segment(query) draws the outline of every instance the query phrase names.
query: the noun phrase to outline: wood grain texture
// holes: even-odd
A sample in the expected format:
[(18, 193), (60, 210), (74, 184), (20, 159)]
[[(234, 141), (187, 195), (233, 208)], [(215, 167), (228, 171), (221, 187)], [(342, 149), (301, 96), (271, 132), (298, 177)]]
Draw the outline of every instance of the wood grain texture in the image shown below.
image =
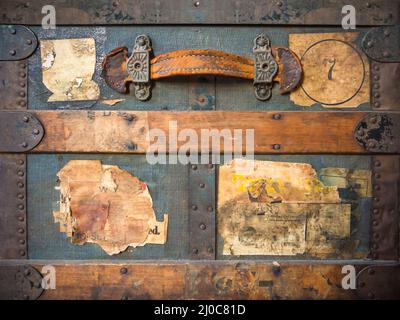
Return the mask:
[[(55, 265), (56, 271), (56, 290), (47, 290), (42, 294), (41, 299), (187, 299), (255, 299), (259, 300), (268, 299), (349, 299), (355, 297), (355, 290), (344, 290), (341, 286), (342, 275), (340, 265), (281, 264), (246, 262), (226, 262), (202, 263), (198, 262), (152, 263), (145, 264), (71, 264)], [(36, 265), (37, 270), (41, 270), (42, 265)]]
[[(230, 130), (233, 136), (233, 129), (243, 129), (242, 150), (246, 151), (245, 129), (254, 129), (254, 145), (255, 153), (366, 153), (364, 149), (357, 144), (353, 136), (354, 128), (365, 112), (337, 112), (333, 113), (315, 112), (281, 112), (279, 121), (273, 118), (276, 113), (272, 112), (173, 112), (85, 111), (38, 111), (34, 113), (42, 123), (45, 129), (45, 136), (40, 144), (32, 152), (94, 152), (117, 153), (145, 153), (150, 143), (146, 138), (149, 129), (160, 129), (164, 131), (167, 137), (171, 121), (176, 121), (178, 134), (182, 129), (192, 129), (199, 135), (198, 143), (190, 141), (189, 146), (196, 147), (200, 143), (201, 129)], [(220, 138), (220, 151), (233, 151), (233, 143), (224, 146), (224, 140)], [(179, 141), (178, 148), (182, 145), (188, 141)], [(279, 150), (273, 147), (279, 144)]]

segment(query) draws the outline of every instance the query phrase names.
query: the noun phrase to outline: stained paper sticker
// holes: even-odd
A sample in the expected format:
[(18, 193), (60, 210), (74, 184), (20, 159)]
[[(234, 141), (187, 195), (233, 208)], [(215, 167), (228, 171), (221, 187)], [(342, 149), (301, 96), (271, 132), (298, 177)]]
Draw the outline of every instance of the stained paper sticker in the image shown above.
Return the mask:
[(48, 100), (49, 102), (56, 101), (96, 100), (99, 98), (100, 92), (98, 84), (92, 79), (95, 70), (96, 56), (95, 40), (92, 38), (83, 38), (79, 39), (40, 40), (42, 71), (42, 80), (45, 85), (52, 93)]
[(75, 160), (70, 162), (57, 173), (60, 183), (60, 209), (53, 213), (56, 222), (60, 223), (60, 231), (65, 232), (74, 244), (96, 243), (110, 255), (117, 254), (131, 247), (143, 246), (148, 243), (157, 244), (165, 244), (167, 240), (168, 215), (164, 214), (163, 221), (157, 221), (153, 206), (152, 199), (146, 184), (126, 171), (112, 165), (102, 165), (100, 161), (94, 160)]

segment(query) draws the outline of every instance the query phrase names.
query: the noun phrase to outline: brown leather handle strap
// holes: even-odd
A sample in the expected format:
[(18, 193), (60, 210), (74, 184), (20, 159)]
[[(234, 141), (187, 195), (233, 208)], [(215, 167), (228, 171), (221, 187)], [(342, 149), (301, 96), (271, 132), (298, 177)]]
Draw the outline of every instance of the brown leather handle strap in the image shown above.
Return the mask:
[[(150, 60), (150, 79), (153, 80), (175, 76), (210, 75), (228, 77), (233, 77), (252, 80), (254, 79), (254, 61), (246, 57), (209, 49), (185, 49), (159, 55)], [(301, 64), (299, 59), (292, 51), (287, 48), (281, 47), (272, 47), (272, 53), (278, 64), (278, 71), (273, 80), (280, 83), (281, 93), (289, 92), (295, 89), (300, 82), (302, 74)], [(118, 92), (127, 93), (127, 83), (134, 81), (127, 72), (126, 63), (128, 59), (128, 50), (125, 46), (114, 50), (107, 55), (103, 62), (103, 76), (107, 84)]]
[(175, 76), (208, 75), (234, 77), (246, 79), (254, 79), (254, 64), (252, 60), (247, 58), (236, 55), (213, 50), (206, 50), (198, 49), (194, 50), (186, 49), (167, 53), (157, 56), (151, 60), (151, 79), (157, 79)]

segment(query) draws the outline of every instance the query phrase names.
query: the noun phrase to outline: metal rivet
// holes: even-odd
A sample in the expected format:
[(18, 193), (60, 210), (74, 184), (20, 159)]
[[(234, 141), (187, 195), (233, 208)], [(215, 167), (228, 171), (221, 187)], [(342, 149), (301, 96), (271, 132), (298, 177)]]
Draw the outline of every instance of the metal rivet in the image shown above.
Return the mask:
[(375, 185), (374, 188), (374, 190), (379, 191), (380, 190), (380, 186), (379, 185)]
[(19, 210), (23, 210), (24, 209), (24, 205), (23, 204), (19, 204), (18, 207)]
[(13, 56), (16, 55), (16, 50), (11, 50), (10, 49), (9, 54)]
[(377, 100), (375, 103), (374, 101), (374, 106), (375, 108), (379, 108), (380, 106), (380, 104)]
[(367, 147), (369, 148), (373, 148), (377, 145), (376, 144), (374, 141), (370, 141), (367, 143)]
[(29, 269), (25, 269), (24, 271), (24, 275), (27, 276), (28, 276), (32, 273), (31, 272)]
[(378, 239), (379, 238), (379, 234), (377, 233), (373, 233), (373, 235), (374, 239)]
[(26, 142), (24, 142), (20, 145), (24, 148), (28, 147), (28, 143)]
[(209, 211), (207, 212), (213, 212), (213, 207), (212, 206), (208, 206), (207, 210)]
[(374, 166), (379, 167), (381, 166), (381, 162), (378, 160), (377, 159), (374, 163)]
[(18, 176), (22, 177), (23, 175), (24, 177), (24, 171), (20, 170), (17, 172)]
[(24, 183), (20, 182), (19, 181), (17, 185), (19, 188), (23, 188), (24, 187)]
[(19, 228), (18, 231), (18, 233), (22, 234), (23, 232), (24, 234), (24, 229), (23, 228)]
[(128, 296), (125, 295), (121, 297), (121, 300), (128, 300), (129, 299)]
[(20, 164), (18, 165), (23, 165), (25, 163), (24, 160), (20, 159), (18, 163)]
[(18, 219), (18, 220), (22, 222), (26, 219), (22, 216), (19, 216)]
[(120, 273), (123, 274), (127, 274), (128, 273), (128, 269), (125, 267), (124, 267), (120, 269)]
[(211, 247), (208, 247), (207, 252), (211, 254), (211, 253), (215, 252), (214, 251), (213, 247), (209, 246)]
[(199, 7), (200, 5), (200, 1), (196, 1), (194, 4), (195, 7)]
[(390, 30), (386, 29), (384, 30), (384, 34), (386, 37), (390, 35)]
[(19, 103), (20, 106), (22, 107), (26, 106), (26, 101), (21, 100)]
[(24, 294), (23, 296), (23, 300), (29, 300), (30, 297), (28, 296), (30, 295)]
[(26, 85), (24, 82), (20, 82), (19, 85), (24, 88)]
[(10, 28), (10, 33), (12, 34), (16, 34), (16, 29), (12, 28)]
[(384, 51), (383, 53), (383, 57), (387, 57), (385, 58), (390, 57), (390, 53), (388, 51)]
[(34, 129), (33, 132), (36, 136), (37, 135), (40, 133), (39, 129)]
[(378, 213), (379, 215), (379, 210), (377, 209), (373, 209), (373, 213), (377, 215)]
[(33, 40), (29, 39), (26, 41), (27, 45), (32, 45), (32, 41)]
[(376, 116), (372, 116), (374, 117), (371, 117), (369, 121), (371, 122), (369, 123), (376, 124), (378, 120)]
[(275, 120), (280, 120), (282, 116), (281, 114), (274, 114), (272, 118)]
[(192, 205), (191, 209), (192, 207), (192, 210), (197, 210), (198, 206), (197, 208), (197, 205)]
[(376, 250), (378, 249), (378, 244), (374, 243), (372, 246), (373, 249)]
[(17, 194), (18, 199), (22, 200), (23, 198), (24, 200), (24, 195), (22, 193), (18, 193), (18, 196)]
[(23, 245), (25, 244), (25, 240), (24, 239), (20, 239), (19, 242), (22, 246)]
[(278, 7), (280, 7), (284, 4), (280, 1), (278, 1), (277, 4)]
[(29, 117), (25, 116), (23, 118), (24, 123), (25, 122), (29, 122)]
[(26, 73), (25, 72), (21, 72), (19, 73), (20, 77), (25, 78), (26, 77)]
[(198, 249), (197, 248), (193, 248), (192, 251), (193, 254), (198, 254)]
[(373, 46), (373, 41), (368, 41), (370, 42), (366, 42), (368, 43), (366, 44), (368, 48), (374, 47)]
[(379, 173), (376, 173), (374, 174), (375, 178), (379, 179), (381, 176)]
[(372, 78), (376, 81), (377, 81), (381, 78), (377, 75), (376, 75)]
[(201, 230), (205, 230), (206, 229), (206, 225), (203, 223), (202, 222), (199, 226), (199, 227)]
[(377, 220), (373, 220), (372, 224), (374, 225), (372, 226), (378, 226), (379, 222)]
[(374, 199), (372, 199), (376, 202), (379, 202), (380, 200), (380, 198), (378, 197), (374, 197)]
[(375, 272), (375, 270), (371, 268), (368, 270), (368, 274), (373, 275)]
[(367, 2), (366, 5), (367, 8), (370, 8), (371, 6), (371, 4)]
[(214, 169), (214, 165), (213, 164), (209, 164), (208, 167), (208, 169)]
[(379, 71), (379, 65), (377, 64), (374, 65), (374, 70), (377, 71)]
[(379, 83), (375, 83), (373, 86), (374, 89), (379, 89), (380, 85), (379, 87)]
[(381, 95), (377, 92), (374, 93), (374, 98), (379, 98), (380, 96)]
[(205, 184), (204, 183), (200, 183), (199, 186), (201, 188), (205, 188)]
[(197, 170), (197, 165), (193, 165), (191, 166), (192, 170)]
[(19, 252), (20, 256), (25, 256), (25, 251), (24, 250), (20, 250)]
[(279, 150), (281, 148), (280, 144), (273, 144), (272, 148), (275, 150)]

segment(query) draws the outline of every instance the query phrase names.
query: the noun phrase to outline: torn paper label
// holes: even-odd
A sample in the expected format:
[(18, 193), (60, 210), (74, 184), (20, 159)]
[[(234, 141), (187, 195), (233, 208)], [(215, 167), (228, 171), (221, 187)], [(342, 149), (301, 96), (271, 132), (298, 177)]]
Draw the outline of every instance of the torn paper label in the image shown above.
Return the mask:
[(53, 94), (49, 97), (48, 101), (98, 100), (100, 93), (98, 84), (91, 79), (95, 71), (96, 57), (95, 40), (92, 38), (82, 38), (79, 39), (41, 40), (40, 45), (42, 69), (42, 80), (45, 85)]
[(157, 221), (149, 191), (146, 184), (127, 172), (111, 165), (102, 165), (100, 161), (94, 160), (72, 160), (57, 173), (60, 183), (60, 210), (53, 213), (56, 222), (60, 223), (60, 231), (66, 233), (75, 244), (83, 244), (87, 242), (98, 244), (110, 255), (122, 252), (129, 246), (133, 247), (142, 246), (148, 243), (159, 244), (165, 244), (167, 239), (168, 214), (164, 215), (163, 221)]
[(319, 180), (316, 172), (310, 164), (266, 161), (253, 161), (254, 172), (246, 174), (237, 172), (236, 168), (241, 168), (246, 160), (236, 159), (220, 167), (219, 173), (218, 202), (218, 231), (223, 241), (222, 254), (227, 255), (290, 255), (311, 254), (317, 256), (325, 256), (336, 252), (338, 242), (348, 241), (350, 236), (351, 205), (342, 203), (336, 186), (327, 186)]

